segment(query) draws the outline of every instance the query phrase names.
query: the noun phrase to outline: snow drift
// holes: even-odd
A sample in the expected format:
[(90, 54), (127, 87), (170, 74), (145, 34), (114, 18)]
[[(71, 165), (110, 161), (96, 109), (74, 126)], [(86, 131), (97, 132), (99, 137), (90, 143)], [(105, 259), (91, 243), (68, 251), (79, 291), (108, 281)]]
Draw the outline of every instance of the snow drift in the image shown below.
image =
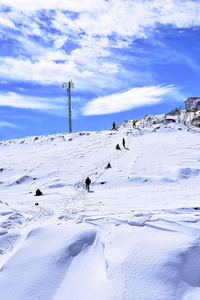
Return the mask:
[[(44, 300), (162, 300), (194, 300), (200, 298), (200, 204), (199, 200), (200, 156), (199, 129), (175, 123), (165, 125), (157, 123), (160, 117), (156, 116), (153, 123), (153, 116), (145, 128), (132, 128), (132, 120), (127, 121), (115, 131), (89, 132), (36, 137), (0, 142), (0, 173), (0, 284), (1, 300), (33, 300), (37, 299)], [(88, 175), (92, 181), (90, 193), (86, 191), (84, 181)], [(42, 195), (38, 197), (34, 196), (37, 189), (42, 190)], [(116, 144), (120, 145), (120, 150), (115, 149)], [(121, 143), (125, 139), (125, 148)], [(112, 168), (106, 168), (109, 162)]]

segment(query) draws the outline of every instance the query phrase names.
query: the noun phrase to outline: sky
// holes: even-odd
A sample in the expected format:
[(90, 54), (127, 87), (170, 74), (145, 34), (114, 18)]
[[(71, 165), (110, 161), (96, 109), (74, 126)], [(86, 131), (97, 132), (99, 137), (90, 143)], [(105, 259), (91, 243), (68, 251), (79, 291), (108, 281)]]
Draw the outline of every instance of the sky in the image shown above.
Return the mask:
[(68, 83), (72, 80), (75, 86), (71, 90), (72, 120), (72, 131), (97, 131), (111, 128), (114, 120), (118, 126), (126, 119), (138, 119), (146, 114), (161, 114), (184, 105), (184, 101), (189, 97), (200, 97), (199, 88), (200, 60), (200, 1), (162, 0), (151, 0), (147, 1), (137, 0), (78, 0), (74, 1), (38, 0), (0, 0), (0, 140), (4, 140), (32, 136), (69, 132), (68, 105), (68, 94), (66, 88), (62, 87), (63, 83)]

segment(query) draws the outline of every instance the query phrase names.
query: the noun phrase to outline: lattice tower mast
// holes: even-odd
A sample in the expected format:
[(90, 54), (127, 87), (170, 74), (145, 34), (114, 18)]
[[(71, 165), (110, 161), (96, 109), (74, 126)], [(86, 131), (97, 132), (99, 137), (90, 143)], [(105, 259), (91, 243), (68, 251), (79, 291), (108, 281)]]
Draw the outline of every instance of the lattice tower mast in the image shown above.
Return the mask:
[(72, 80), (67, 83), (63, 83), (62, 86), (64, 89), (65, 87), (68, 94), (68, 111), (69, 127), (69, 133), (73, 132), (72, 131), (72, 127), (71, 112), (71, 88), (74, 88), (74, 84)]

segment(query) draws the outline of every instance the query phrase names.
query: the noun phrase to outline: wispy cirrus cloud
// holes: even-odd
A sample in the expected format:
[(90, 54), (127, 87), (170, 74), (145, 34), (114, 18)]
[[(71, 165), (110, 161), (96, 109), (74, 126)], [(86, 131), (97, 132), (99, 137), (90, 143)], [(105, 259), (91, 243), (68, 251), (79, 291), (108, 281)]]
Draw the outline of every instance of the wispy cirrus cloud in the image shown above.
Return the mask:
[(0, 96), (0, 106), (8, 106), (18, 108), (30, 109), (34, 109), (46, 111), (53, 111), (55, 114), (62, 110), (63, 110), (64, 104), (62, 103), (66, 102), (66, 98), (56, 98), (58, 99), (52, 98), (51, 99), (39, 97), (34, 97), (17, 94), (17, 93), (10, 92), (5, 94), (1, 93)]
[(167, 86), (156, 86), (136, 88), (123, 92), (118, 93), (103, 97), (96, 98), (91, 101), (87, 103), (83, 109), (83, 115), (96, 115), (118, 113), (124, 111), (130, 110), (140, 106), (147, 105), (154, 105), (163, 101), (164, 97), (174, 96), (175, 100), (183, 100), (177, 89), (172, 84)]
[(18, 129), (22, 128), (22, 127), (16, 124), (4, 121), (0, 121), (0, 131), (2, 129), (9, 128), (13, 128)]

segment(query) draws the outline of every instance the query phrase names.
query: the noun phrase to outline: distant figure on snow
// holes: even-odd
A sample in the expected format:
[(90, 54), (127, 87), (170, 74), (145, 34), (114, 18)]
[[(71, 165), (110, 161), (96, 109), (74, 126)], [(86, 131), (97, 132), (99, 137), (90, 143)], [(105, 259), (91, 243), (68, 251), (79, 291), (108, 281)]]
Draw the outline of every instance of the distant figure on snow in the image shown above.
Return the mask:
[(123, 137), (122, 142), (124, 149), (125, 147), (125, 139)]
[(120, 147), (118, 143), (115, 148), (117, 149), (115, 150), (120, 150)]
[(133, 128), (135, 128), (136, 124), (136, 120), (133, 120)]
[(109, 162), (105, 168), (106, 169), (107, 169), (111, 168), (111, 164)]
[(39, 190), (41, 189), (37, 189), (35, 195), (36, 196), (40, 196), (44, 194)]
[(116, 125), (114, 121), (113, 124), (112, 130), (115, 130), (116, 129)]
[(85, 181), (87, 191), (88, 190), (89, 192), (89, 188), (91, 181), (89, 177), (87, 177)]

